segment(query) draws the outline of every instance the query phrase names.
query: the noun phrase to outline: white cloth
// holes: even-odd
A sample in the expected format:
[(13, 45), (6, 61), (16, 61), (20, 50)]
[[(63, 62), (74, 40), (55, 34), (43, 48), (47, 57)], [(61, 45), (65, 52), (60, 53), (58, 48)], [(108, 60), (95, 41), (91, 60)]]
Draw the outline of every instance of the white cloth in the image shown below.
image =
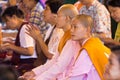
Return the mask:
[(22, 55), (20, 57), (21, 59), (32, 58), (37, 58), (37, 56), (35, 48), (35, 42), (33, 38), (27, 34), (26, 35), (27, 30), (26, 32), (27, 25), (26, 27), (27, 24), (23, 25), (23, 27), (21, 29), (19, 37), (20, 37), (20, 46), (24, 48), (33, 47), (34, 48), (34, 52), (32, 56), (28, 56)]
[(52, 34), (49, 42), (48, 45), (49, 52), (54, 54), (57, 53), (58, 53), (58, 46), (61, 39), (64, 33), (62, 29), (56, 28), (54, 28), (53, 34)]

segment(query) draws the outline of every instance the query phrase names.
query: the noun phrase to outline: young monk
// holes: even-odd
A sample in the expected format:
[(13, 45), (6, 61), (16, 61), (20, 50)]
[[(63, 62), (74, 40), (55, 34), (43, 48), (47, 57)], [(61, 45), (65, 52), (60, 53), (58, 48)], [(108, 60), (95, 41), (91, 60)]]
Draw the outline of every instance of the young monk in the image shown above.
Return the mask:
[(65, 80), (66, 75), (63, 74), (68, 74), (70, 69), (74, 62), (76, 54), (77, 54), (80, 48), (79, 44), (78, 43), (78, 42), (70, 40), (70, 32), (71, 26), (70, 22), (71, 24), (71, 19), (78, 14), (78, 12), (74, 5), (70, 4), (66, 4), (62, 6), (61, 6), (59, 10), (58, 9), (57, 23), (56, 27), (63, 29), (64, 33), (64, 34), (60, 42), (58, 47), (59, 53), (55, 53), (57, 54), (47, 63), (46, 64), (33, 69), (32, 71), (24, 74), (23, 77), (24, 78), (29, 80), (34, 78), (36, 80), (49, 80), (58, 79)]
[(104, 80), (103, 75), (102, 77), (104, 70), (104, 68), (106, 64), (108, 61), (107, 56), (110, 52), (110, 51), (107, 47), (106, 48), (103, 44), (99, 39), (91, 36), (91, 32), (93, 24), (93, 21), (91, 17), (87, 15), (82, 14), (77, 16), (72, 20), (72, 24), (71, 35), (72, 40), (79, 41), (79, 45), (83, 46), (82, 47), (81, 50), (80, 50), (73, 67), (72, 66), (71, 73), (68, 78), (70, 78), (70, 80)]
[(106, 67), (104, 75), (105, 79), (106, 80), (120, 80), (120, 45), (114, 45), (116, 46), (112, 45), (114, 46), (111, 48), (112, 53), (109, 58), (109, 62), (107, 66)]

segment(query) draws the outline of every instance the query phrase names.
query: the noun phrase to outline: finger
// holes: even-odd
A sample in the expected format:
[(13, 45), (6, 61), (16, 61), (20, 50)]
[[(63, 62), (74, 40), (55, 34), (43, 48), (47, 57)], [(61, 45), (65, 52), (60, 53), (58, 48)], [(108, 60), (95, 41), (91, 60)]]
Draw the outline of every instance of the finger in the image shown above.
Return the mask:
[(31, 27), (27, 25), (27, 27), (25, 29), (28, 31), (32, 30), (32, 27)]
[(32, 33), (31, 35), (30, 32), (25, 32), (26, 34), (32, 37), (33, 37)]

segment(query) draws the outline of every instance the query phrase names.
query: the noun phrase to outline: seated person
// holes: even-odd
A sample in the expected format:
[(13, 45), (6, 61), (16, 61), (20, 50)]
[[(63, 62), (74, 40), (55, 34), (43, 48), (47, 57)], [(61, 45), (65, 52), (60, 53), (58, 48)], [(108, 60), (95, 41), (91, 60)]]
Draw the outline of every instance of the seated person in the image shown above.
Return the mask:
[(17, 29), (18, 31), (17, 38), (16, 36), (15, 44), (7, 43), (2, 45), (0, 49), (2, 51), (6, 51), (11, 50), (13, 51), (13, 55), (11, 60), (11, 64), (16, 65), (18, 65), (18, 68), (17, 66), (19, 73), (20, 71), (20, 75), (24, 72), (33, 68), (34, 67), (33, 64), (37, 57), (36, 51), (35, 48), (35, 40), (30, 36), (25, 32), (27, 32), (26, 29), (29, 25), (30, 26), (27, 22), (24, 21), (24, 16), (22, 15), (24, 15), (22, 11), (15, 6), (11, 6), (11, 7), (6, 8), (2, 15), (3, 20), (7, 23), (6, 24), (9, 28), (15, 30), (13, 29)]
[(98, 38), (92, 37), (92, 33), (91, 32), (93, 25), (93, 21), (91, 17), (87, 15), (81, 14), (83, 15), (77, 15), (74, 19), (73, 17), (72, 23), (71, 36), (72, 40), (79, 41), (79, 46), (80, 44), (82, 48), (80, 49), (79, 53), (76, 58), (76, 60), (73, 67), (71, 69), (70, 75), (68, 76), (70, 79), (71, 80), (106, 80), (103, 77), (104, 68), (108, 61), (108, 57), (107, 57), (110, 53), (110, 49), (109, 49), (103, 45), (102, 41)]

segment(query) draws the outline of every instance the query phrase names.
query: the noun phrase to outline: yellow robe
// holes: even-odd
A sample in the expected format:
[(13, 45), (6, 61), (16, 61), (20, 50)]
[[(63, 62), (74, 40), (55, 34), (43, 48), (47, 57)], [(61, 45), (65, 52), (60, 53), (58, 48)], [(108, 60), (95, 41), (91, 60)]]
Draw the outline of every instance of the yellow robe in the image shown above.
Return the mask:
[[(109, 48), (105, 47), (101, 41), (97, 38), (92, 38), (94, 37), (91, 38), (83, 45), (81, 50), (79, 51), (82, 51), (82, 49), (85, 49), (87, 52), (91, 60), (99, 75), (101, 79), (102, 80), (106, 80), (103, 78), (103, 74), (104, 72), (105, 66), (108, 62), (108, 57), (105, 55), (109, 55), (111, 51), (110, 50)], [(79, 54), (78, 57), (80, 54), (79, 52)]]
[(68, 39), (69, 40), (71, 37), (70, 30), (69, 30), (67, 31), (66, 31), (60, 41), (58, 48), (59, 53), (61, 53), (62, 50)]
[(117, 30), (116, 31), (114, 40), (118, 42), (120, 42), (120, 23), (118, 23)]

